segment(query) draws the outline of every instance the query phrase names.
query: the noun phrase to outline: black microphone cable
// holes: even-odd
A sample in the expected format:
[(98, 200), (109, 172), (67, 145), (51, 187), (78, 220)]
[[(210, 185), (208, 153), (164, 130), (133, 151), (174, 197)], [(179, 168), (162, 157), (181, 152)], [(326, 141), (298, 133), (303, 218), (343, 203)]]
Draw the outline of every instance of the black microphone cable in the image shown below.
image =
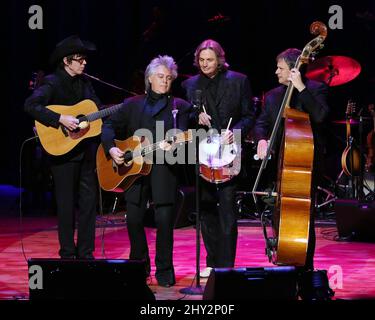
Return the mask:
[(135, 96), (140, 94), (125, 89), (112, 84), (102, 80), (89, 74), (85, 73), (82, 73), (86, 76), (96, 81), (111, 87), (124, 92), (126, 93)]
[(25, 253), (23, 239), (23, 223), (22, 202), (22, 161), (23, 149), (26, 143), (30, 141), (36, 140), (38, 137), (36, 134), (35, 136), (27, 139), (23, 141), (21, 145), (19, 157), (19, 233), (22, 253), (25, 261), (27, 262), (27, 258)]
[(105, 243), (104, 239), (106, 226), (108, 224), (109, 220), (108, 218), (104, 220), (103, 203), (102, 194), (102, 190), (100, 185), (98, 182), (98, 188), (99, 206), (99, 211), (103, 225), (102, 224), (101, 241), (101, 254), (103, 259), (106, 259), (105, 252)]

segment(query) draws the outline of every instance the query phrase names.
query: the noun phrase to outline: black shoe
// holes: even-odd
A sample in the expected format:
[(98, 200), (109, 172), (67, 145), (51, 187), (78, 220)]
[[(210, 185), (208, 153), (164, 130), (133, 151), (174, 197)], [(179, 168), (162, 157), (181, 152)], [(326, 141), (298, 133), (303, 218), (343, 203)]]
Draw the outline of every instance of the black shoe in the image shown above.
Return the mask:
[(93, 254), (87, 254), (83, 255), (78, 255), (77, 259), (84, 260), (95, 260), (95, 256), (94, 258)]
[(59, 253), (61, 259), (75, 259), (76, 257), (76, 248), (60, 248)]
[(161, 272), (157, 270), (155, 276), (157, 280), (159, 286), (166, 287), (170, 287), (176, 284), (174, 269), (172, 268), (173, 269), (165, 270)]
[(76, 256), (74, 255), (63, 255), (59, 257), (61, 258), (59, 259), (68, 259), (73, 260), (71, 259), (76, 259)]
[(158, 285), (162, 287), (168, 288), (173, 286), (174, 284), (175, 286), (175, 281), (174, 283), (164, 282), (159, 282), (158, 280)]
[(146, 277), (149, 277), (151, 274), (151, 269), (150, 260), (148, 257), (145, 261), (145, 269)]

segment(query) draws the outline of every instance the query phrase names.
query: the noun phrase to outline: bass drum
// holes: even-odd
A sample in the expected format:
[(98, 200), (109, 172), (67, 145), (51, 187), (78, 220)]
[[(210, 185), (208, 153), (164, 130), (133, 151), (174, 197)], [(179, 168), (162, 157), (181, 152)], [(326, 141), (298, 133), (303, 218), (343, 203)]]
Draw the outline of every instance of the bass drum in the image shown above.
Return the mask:
[(222, 137), (220, 134), (213, 134), (201, 141), (199, 145), (199, 153), (200, 175), (203, 179), (211, 183), (220, 184), (229, 181), (235, 176), (237, 176), (241, 169), (241, 148), (239, 144), (223, 144)]

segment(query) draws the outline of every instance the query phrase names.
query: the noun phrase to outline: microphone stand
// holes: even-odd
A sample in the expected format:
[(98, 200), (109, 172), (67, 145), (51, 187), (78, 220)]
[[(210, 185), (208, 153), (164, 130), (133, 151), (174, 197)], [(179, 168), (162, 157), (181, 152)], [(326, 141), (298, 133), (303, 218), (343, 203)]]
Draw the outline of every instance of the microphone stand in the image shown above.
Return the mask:
[(363, 137), (363, 118), (364, 117), (360, 116), (359, 127), (359, 143), (360, 163), (360, 169), (358, 185), (358, 199), (360, 202), (363, 201), (364, 197), (363, 182), (364, 177), (363, 176), (363, 151), (364, 153), (362, 141)]
[[(196, 283), (195, 287), (192, 286), (180, 289), (180, 293), (192, 295), (203, 295), (203, 289), (200, 284), (200, 225), (200, 179), (199, 152), (199, 135), (196, 135), (195, 140), (194, 138), (195, 144), (195, 156), (196, 160), (195, 165), (195, 193), (196, 195), (195, 200), (196, 213), (195, 211), (196, 221), (196, 227), (195, 225), (196, 231)], [(197, 113), (196, 117), (199, 117), (200, 108), (197, 106)], [(198, 131), (199, 125), (196, 119), (196, 134)]]
[(119, 90), (131, 95), (135, 96), (139, 94), (122, 88), (107, 82), (100, 79), (89, 74), (84, 72), (83, 74), (88, 77), (98, 82), (106, 85)]

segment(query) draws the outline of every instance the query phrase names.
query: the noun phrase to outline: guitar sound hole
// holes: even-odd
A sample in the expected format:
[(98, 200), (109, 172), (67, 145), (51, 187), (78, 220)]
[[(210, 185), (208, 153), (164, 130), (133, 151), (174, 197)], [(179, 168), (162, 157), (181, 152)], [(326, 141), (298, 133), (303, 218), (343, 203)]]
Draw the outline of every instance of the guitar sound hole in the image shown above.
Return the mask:
[(126, 151), (124, 155), (124, 162), (126, 166), (130, 161), (134, 160), (133, 159), (133, 155), (131, 151)]

